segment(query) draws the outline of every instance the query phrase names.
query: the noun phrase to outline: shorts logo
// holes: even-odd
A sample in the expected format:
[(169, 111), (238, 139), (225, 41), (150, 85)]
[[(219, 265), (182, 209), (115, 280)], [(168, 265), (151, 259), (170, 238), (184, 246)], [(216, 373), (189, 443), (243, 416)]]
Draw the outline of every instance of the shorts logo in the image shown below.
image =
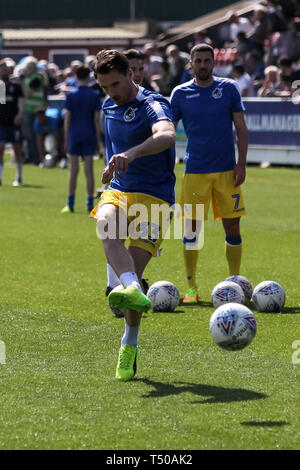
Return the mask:
[(218, 99), (220, 99), (222, 96), (222, 89), (218, 88), (215, 88), (212, 93), (213, 98)]
[(132, 121), (135, 117), (135, 112), (133, 108), (129, 107), (125, 112), (124, 115), (124, 119), (127, 123), (128, 122)]

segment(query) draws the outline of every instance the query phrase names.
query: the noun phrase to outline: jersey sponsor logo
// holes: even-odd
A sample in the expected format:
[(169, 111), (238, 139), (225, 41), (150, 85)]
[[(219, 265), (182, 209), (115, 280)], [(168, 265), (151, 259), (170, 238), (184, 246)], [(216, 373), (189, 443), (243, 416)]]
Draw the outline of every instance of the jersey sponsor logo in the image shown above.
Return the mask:
[(114, 114), (117, 112), (114, 110), (109, 109), (105, 110), (107, 114)]
[(186, 97), (186, 99), (191, 99), (197, 97), (201, 96), (200, 95), (200, 93), (193, 93), (195, 94), (185, 95)]
[(218, 99), (220, 99), (222, 96), (222, 89), (217, 87), (217, 88), (214, 89), (212, 93), (213, 98)]
[(124, 119), (127, 123), (128, 122), (132, 121), (135, 117), (135, 110), (131, 107), (130, 107), (125, 111), (124, 115)]

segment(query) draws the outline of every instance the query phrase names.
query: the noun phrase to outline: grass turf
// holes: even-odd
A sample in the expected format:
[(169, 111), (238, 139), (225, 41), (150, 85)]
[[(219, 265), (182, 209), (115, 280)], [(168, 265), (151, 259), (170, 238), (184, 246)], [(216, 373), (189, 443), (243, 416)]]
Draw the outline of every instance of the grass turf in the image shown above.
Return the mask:
[[(285, 288), (287, 299), (282, 314), (265, 314), (254, 311), (258, 325), (257, 337), (247, 349), (235, 353), (224, 351), (214, 344), (209, 334), (208, 325), (213, 309), (210, 302), (210, 293), (215, 284), (228, 276), (224, 252), (224, 236), (221, 224), (210, 219), (205, 225), (205, 244), (199, 255), (198, 277), (201, 301), (198, 307), (179, 306), (174, 313), (160, 313), (144, 315), (139, 338), (140, 352), (137, 378), (129, 383), (118, 383), (114, 377), (120, 339), (123, 333), (123, 320), (115, 318), (109, 308), (104, 293), (106, 282), (106, 264), (102, 248), (95, 232), (95, 222), (89, 219), (85, 205), (85, 184), (82, 169), (80, 174), (74, 214), (62, 215), (59, 211), (66, 203), (67, 171), (59, 169), (40, 169), (29, 165), (24, 168), (24, 188), (11, 188), (15, 171), (7, 154), (0, 196), (0, 243), (1, 249), (0, 272), (0, 339), (6, 344), (6, 364), (0, 364), (1, 393), (0, 398), (0, 449), (79, 449), (134, 450), (263, 449), (299, 449), (299, 380), (300, 364), (292, 364), (293, 342), (300, 339), (300, 273), (299, 268), (300, 222), (298, 217), (300, 192), (300, 169), (267, 168), (248, 168), (244, 194), (248, 215), (242, 219), (243, 251), (242, 273), (255, 285), (266, 279), (276, 280)], [(162, 258), (152, 260), (146, 271), (150, 283), (163, 279), (173, 282), (183, 295), (186, 288), (180, 240), (165, 240)], [(177, 196), (184, 167), (177, 164)], [(95, 161), (99, 187), (102, 161)]]

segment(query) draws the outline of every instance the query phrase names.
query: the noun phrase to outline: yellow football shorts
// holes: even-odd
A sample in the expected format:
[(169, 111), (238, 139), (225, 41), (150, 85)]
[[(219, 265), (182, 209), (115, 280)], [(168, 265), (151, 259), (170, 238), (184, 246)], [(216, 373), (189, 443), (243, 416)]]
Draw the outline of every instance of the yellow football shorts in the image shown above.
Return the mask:
[(94, 208), (90, 214), (91, 217), (97, 220), (97, 215), (99, 208), (106, 204), (112, 204), (123, 210), (127, 218), (127, 233), (129, 240), (129, 246), (134, 246), (139, 247), (149, 252), (154, 257), (158, 256), (159, 252), (159, 248), (166, 233), (169, 227), (173, 211), (169, 203), (153, 196), (142, 193), (127, 193), (114, 190), (105, 190), (102, 194), (98, 205)]
[(182, 214), (184, 218), (196, 220), (200, 218), (198, 215), (201, 211), (196, 212), (196, 204), (204, 205), (204, 219), (207, 220), (211, 201), (215, 220), (219, 220), (223, 218), (236, 218), (246, 214), (241, 187), (234, 187), (233, 170), (224, 172), (201, 174), (185, 174), (181, 188), (180, 203)]

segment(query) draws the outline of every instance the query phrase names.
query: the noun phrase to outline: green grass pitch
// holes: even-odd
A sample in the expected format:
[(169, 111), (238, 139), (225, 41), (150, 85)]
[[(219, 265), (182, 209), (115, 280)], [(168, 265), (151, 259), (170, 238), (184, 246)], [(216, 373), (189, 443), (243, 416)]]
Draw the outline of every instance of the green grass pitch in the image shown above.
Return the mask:
[[(248, 215), (242, 219), (243, 257), (241, 274), (247, 277), (254, 286), (264, 280), (271, 279), (280, 283), (286, 291), (286, 304), (281, 314), (265, 314), (254, 311), (258, 326), (256, 337), (249, 347), (239, 352), (226, 352), (212, 342), (208, 327), (210, 317), (214, 310), (210, 302), (210, 294), (213, 287), (228, 276), (224, 252), (224, 236), (221, 224), (210, 219), (205, 225), (205, 244), (199, 255), (198, 278), (201, 302), (197, 307), (179, 306), (174, 313), (150, 313), (143, 316), (139, 339), (140, 350), (137, 379), (129, 383), (118, 383), (114, 377), (118, 352), (123, 331), (123, 319), (115, 318), (109, 308), (104, 294), (106, 283), (106, 264), (100, 241), (96, 236), (95, 222), (88, 218), (85, 206), (85, 183), (81, 167), (76, 200), (76, 213), (64, 216), (59, 212), (66, 202), (67, 184), (67, 171), (59, 169), (40, 169), (29, 165), (24, 168), (24, 187), (12, 188), (15, 170), (7, 154), (0, 195), (0, 337), (6, 348), (6, 362), (0, 365), (0, 449), (83, 449), (130, 450), (275, 449), (299, 449), (300, 435), (299, 399), (300, 352), (292, 347), (300, 339), (300, 169), (248, 167), (244, 193)], [(165, 240), (162, 258), (152, 260), (145, 273), (150, 283), (164, 279), (173, 282), (183, 295), (186, 289), (181, 240)], [(178, 163), (176, 191), (178, 196), (184, 167)], [(95, 161), (97, 181), (99, 187), (103, 161)]]

